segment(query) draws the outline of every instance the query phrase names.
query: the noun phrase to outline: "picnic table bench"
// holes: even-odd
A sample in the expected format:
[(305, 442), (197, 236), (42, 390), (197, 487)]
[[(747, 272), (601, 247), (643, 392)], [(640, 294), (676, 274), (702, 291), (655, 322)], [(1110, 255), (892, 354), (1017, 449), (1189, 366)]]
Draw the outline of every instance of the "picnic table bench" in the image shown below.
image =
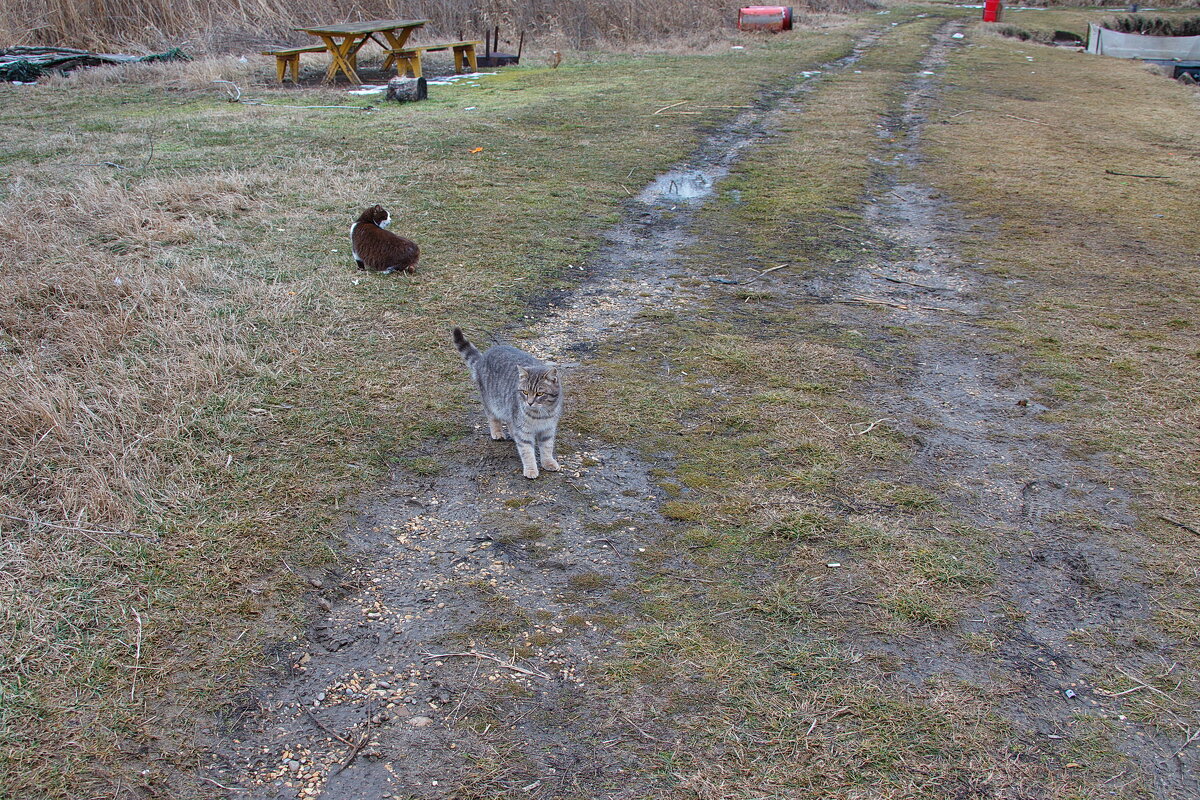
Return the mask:
[(483, 40), (461, 40), (463, 41), (423, 44), (390, 51), (388, 57), (383, 66), (385, 70), (395, 63), (399, 77), (411, 73), (414, 78), (423, 77), (422, 57), (425, 52), (449, 50), (453, 51), (456, 74), (464, 72), (464, 59), (469, 66), (471, 72), (476, 72), (478, 68), (475, 47), (483, 44)]
[(282, 83), (285, 77), (290, 70), (292, 83), (297, 83), (301, 53), (309, 53), (326, 52), (327, 48), (324, 44), (320, 45), (263, 51), (262, 55), (273, 55), (276, 59), (277, 82)]

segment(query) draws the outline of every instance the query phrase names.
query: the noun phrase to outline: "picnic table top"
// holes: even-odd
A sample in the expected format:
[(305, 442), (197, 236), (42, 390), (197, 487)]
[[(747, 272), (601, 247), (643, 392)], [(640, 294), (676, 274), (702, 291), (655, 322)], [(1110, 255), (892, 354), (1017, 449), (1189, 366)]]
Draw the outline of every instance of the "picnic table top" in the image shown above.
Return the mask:
[(327, 25), (316, 25), (300, 27), (295, 29), (311, 34), (361, 35), (401, 28), (415, 28), (426, 24), (429, 20), (419, 19), (415, 20), (394, 19), (390, 20), (373, 20)]

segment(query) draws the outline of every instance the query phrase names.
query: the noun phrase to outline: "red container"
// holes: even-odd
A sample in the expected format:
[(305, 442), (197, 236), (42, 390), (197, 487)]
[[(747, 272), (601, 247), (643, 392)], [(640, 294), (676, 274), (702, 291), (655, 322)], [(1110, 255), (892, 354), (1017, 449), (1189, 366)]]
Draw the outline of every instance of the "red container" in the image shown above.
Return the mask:
[(744, 31), (775, 31), (792, 30), (792, 8), (781, 6), (752, 6), (739, 8), (738, 29)]
[(991, 22), (999, 22), (1002, 8), (1000, 0), (985, 0), (982, 21)]

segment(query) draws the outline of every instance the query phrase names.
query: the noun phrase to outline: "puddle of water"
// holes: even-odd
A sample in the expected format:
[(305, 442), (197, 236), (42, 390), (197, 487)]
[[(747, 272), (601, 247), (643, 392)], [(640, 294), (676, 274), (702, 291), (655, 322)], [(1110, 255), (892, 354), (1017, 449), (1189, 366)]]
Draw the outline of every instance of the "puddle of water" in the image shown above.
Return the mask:
[(702, 170), (687, 168), (666, 173), (660, 176), (637, 196), (637, 201), (648, 204), (659, 202), (674, 202), (695, 203), (704, 200), (714, 192), (716, 182), (728, 175), (729, 169), (726, 165)]

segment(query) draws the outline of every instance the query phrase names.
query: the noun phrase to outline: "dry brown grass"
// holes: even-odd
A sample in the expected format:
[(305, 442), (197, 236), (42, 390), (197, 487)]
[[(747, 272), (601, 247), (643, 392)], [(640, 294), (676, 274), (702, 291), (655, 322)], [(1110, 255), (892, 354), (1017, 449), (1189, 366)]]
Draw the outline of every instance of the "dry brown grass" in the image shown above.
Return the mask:
[[(1194, 606), (1200, 553), (1194, 533), (1200, 513), (1200, 459), (1197, 361), (1200, 357), (1200, 297), (1196, 256), (1200, 240), (1194, 220), (1195, 187), (1200, 178), (1200, 155), (1194, 135), (1200, 110), (1197, 93), (1127, 60), (1090, 57), (993, 38), (966, 52), (952, 69), (955, 90), (938, 123), (928, 127), (933, 178), (996, 233), (970, 242), (972, 254), (991, 263), (996, 274), (1030, 288), (1021, 312), (997, 323), (998, 346), (1014, 352), (1040, 379), (1054, 420), (1067, 427), (1080, 451), (1099, 454), (1129, 470), (1127, 481), (1139, 496), (1139, 534), (1126, 544), (1152, 575), (1161, 626), (1177, 640), (1172, 655), (1185, 677), (1173, 693), (1179, 702), (1154, 713), (1163, 720), (1195, 713), (1198, 614)], [(1003, 136), (994, 136), (1000, 114), (1009, 115)]]
[(65, 74), (52, 72), (38, 79), (41, 84), (55, 86), (65, 83), (77, 87), (94, 87), (133, 84), (178, 90), (212, 91), (216, 80), (234, 81), (243, 86), (247, 83), (263, 83), (275, 80), (273, 60), (266, 57), (243, 60), (236, 56), (207, 56), (188, 61), (156, 62), (137, 62), (80, 69)]
[(197, 500), (201, 452), (189, 449), (187, 430), (211, 396), (238, 376), (287, 365), (287, 341), (251, 341), (252, 317), (223, 317), (214, 312), (218, 304), (234, 303), (255, 309), (260, 319), (280, 319), (292, 313), (296, 289), (236, 279), (211, 260), (184, 261), (162, 253), (200, 238), (220, 237), (219, 224), (247, 210), (253, 179), (231, 171), (204, 181), (166, 178), (145, 180), (132, 188), (120, 181), (88, 173), (60, 187), (43, 188), (18, 180), (0, 206), (0, 245), (9, 256), (0, 269), (0, 429), (0, 507), (6, 532), (0, 558), (3, 596), (0, 626), (12, 634), (0, 643), (0, 661), (17, 688), (31, 680), (57, 683), (84, 668), (77, 660), (99, 639), (123, 640), (128, 647), (102, 647), (100, 658), (135, 666), (143, 622), (130, 609), (153, 590), (133, 585), (126, 554), (163, 533), (152, 524)]
[[(235, 0), (231, 3), (215, 3), (208, 0), (10, 0), (0, 7), (0, 42), (12, 44), (49, 44), (101, 49), (158, 49), (181, 43), (192, 51), (238, 51), (263, 43), (304, 39), (292, 30), (296, 24), (378, 18), (423, 18), (431, 21), (421, 33), (431, 37), (477, 36), (497, 25), (506, 36), (524, 31), (534, 38), (554, 37), (567, 47), (626, 44), (695, 35), (734, 27), (737, 6), (720, 0), (656, 0), (612, 2), (601, 0), (475, 0), (463, 3), (452, 0), (419, 0), (398, 6), (383, 0), (356, 0), (333, 7), (316, 0)], [(848, 12), (872, 6), (872, 0), (811, 0), (796, 11)]]
[[(208, 262), (159, 264), (146, 253), (218, 234), (216, 222), (248, 209), (244, 176), (232, 173), (209, 183), (166, 179), (146, 181), (135, 190), (90, 174), (68, 189), (41, 190), (19, 184), (0, 208), (0, 237), (9, 253), (21, 253), (0, 276), (0, 319), (6, 356), (0, 386), (0, 406), (9, 423), (0, 434), (0, 460), (21, 474), (60, 475), (59, 479), (30, 481), (22, 492), (4, 497), (5, 512), (91, 526), (128, 526), (133, 518), (128, 499), (145, 495), (136, 487), (163, 473), (153, 443), (178, 435), (193, 407), (249, 358), (240, 331), (211, 315), (212, 297), (235, 286)], [(286, 297), (272, 298), (268, 287), (258, 302), (287, 304)]]

